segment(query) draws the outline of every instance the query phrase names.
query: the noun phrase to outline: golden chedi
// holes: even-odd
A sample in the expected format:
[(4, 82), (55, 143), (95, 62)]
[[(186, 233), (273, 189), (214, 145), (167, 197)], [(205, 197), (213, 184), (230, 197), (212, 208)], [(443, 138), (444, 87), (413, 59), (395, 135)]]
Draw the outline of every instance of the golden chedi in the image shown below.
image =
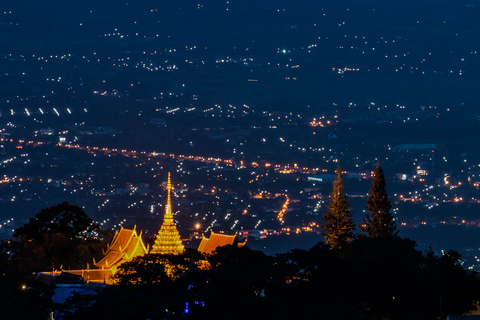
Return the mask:
[(150, 253), (155, 254), (182, 254), (184, 251), (184, 246), (181, 240), (180, 235), (176, 227), (172, 213), (171, 196), (172, 185), (171, 184), (170, 173), (168, 174), (167, 189), (167, 203), (165, 209), (164, 219), (160, 229), (157, 234), (155, 242), (151, 249)]

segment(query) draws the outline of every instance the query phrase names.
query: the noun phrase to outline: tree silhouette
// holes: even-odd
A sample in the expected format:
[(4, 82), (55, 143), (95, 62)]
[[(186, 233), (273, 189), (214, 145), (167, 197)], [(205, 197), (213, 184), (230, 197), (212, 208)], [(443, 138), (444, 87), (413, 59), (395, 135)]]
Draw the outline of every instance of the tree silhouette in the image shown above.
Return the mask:
[(330, 195), (330, 200), (327, 206), (328, 209), (322, 219), (325, 223), (322, 227), (324, 239), (326, 243), (331, 245), (332, 249), (340, 249), (353, 238), (353, 232), (355, 228), (353, 221), (348, 197), (344, 194), (343, 175), (341, 168), (337, 166), (336, 173), (338, 177), (334, 180), (332, 193)]
[(101, 258), (102, 250), (106, 245), (106, 240), (112, 235), (97, 226), (80, 207), (64, 202), (58, 205), (43, 209), (32, 218), (24, 225), (16, 229), (14, 235), (17, 239), (12, 239), (9, 244), (13, 253), (12, 260), (18, 262), (20, 268), (24, 268), (31, 272), (46, 271), (63, 268), (68, 269), (85, 268), (88, 263), (92, 263), (94, 258)]
[(398, 232), (396, 228), (395, 220), (390, 212), (391, 206), (388, 195), (385, 188), (386, 185), (385, 178), (383, 171), (378, 163), (374, 173), (374, 177), (371, 186), (370, 193), (368, 198), (366, 207), (370, 214), (366, 214), (366, 216), (361, 227), (361, 230), (373, 238), (382, 238), (396, 236)]
[(40, 241), (45, 233), (53, 234), (57, 233), (61, 233), (70, 238), (79, 237), (94, 230), (93, 221), (87, 215), (83, 209), (75, 205), (71, 205), (67, 202), (63, 202), (63, 203), (43, 209), (32, 218), (30, 218), (28, 223), (23, 226), (16, 229), (14, 235), (16, 237), (22, 237), (33, 240)]
[(137, 257), (130, 261), (120, 265), (114, 277), (116, 283), (122, 285), (130, 284), (131, 285), (151, 285), (162, 282), (171, 282), (175, 279), (181, 276), (188, 270), (189, 263), (189, 258), (186, 254), (177, 255), (147, 254), (144, 256)]
[[(116, 285), (106, 287), (95, 296), (75, 296), (58, 309), (64, 320), (91, 319), (182, 319), (297, 319), (389, 319), (394, 320), (407, 319), (430, 320), (445, 319), (446, 315), (461, 314), (475, 309), (480, 297), (479, 283), (474, 274), (463, 269), (458, 253), (451, 251), (437, 258), (432, 251), (424, 253), (416, 249), (416, 242), (398, 237), (376, 238), (363, 236), (356, 238), (338, 250), (331, 250), (330, 246), (320, 243), (309, 250), (297, 250), (272, 257), (258, 251), (232, 245), (220, 247), (212, 254), (205, 257), (197, 256), (192, 252), (174, 256), (148, 255), (123, 264), (119, 268), (119, 280)], [(194, 263), (198, 259), (208, 259), (210, 269), (196, 268)], [(172, 277), (167, 274), (172, 265), (176, 266), (179, 277)]]

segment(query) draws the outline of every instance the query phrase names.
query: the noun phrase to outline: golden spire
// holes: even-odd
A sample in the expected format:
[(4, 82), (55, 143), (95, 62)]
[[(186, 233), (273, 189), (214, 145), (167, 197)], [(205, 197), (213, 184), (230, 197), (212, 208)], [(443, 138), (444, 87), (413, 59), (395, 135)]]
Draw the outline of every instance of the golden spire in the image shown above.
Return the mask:
[(167, 188), (167, 202), (165, 208), (164, 220), (162, 225), (159, 231), (158, 231), (156, 239), (151, 251), (151, 253), (158, 254), (180, 254), (184, 252), (184, 247), (181, 241), (180, 236), (175, 224), (172, 212), (171, 201), (171, 192), (172, 188), (170, 176), (170, 172), (168, 175)]
[(172, 215), (171, 204), (171, 189), (172, 191), (171, 181), (170, 172), (168, 173), (167, 188), (167, 198), (166, 211), (165, 215)]

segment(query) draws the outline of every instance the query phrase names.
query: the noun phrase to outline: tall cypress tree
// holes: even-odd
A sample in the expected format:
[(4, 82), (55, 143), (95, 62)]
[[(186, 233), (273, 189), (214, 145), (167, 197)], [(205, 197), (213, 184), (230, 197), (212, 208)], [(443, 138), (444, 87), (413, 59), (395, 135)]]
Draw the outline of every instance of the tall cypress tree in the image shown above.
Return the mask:
[(368, 198), (366, 208), (371, 213), (366, 215), (362, 225), (361, 230), (373, 238), (378, 238), (393, 237), (397, 235), (396, 224), (392, 214), (390, 212), (391, 206), (388, 195), (385, 188), (386, 185), (385, 178), (383, 171), (378, 163), (374, 172), (374, 176)]
[(325, 223), (322, 227), (324, 239), (326, 243), (331, 245), (332, 249), (339, 249), (347, 243), (353, 238), (353, 232), (355, 228), (353, 221), (348, 197), (343, 192), (344, 187), (343, 180), (343, 174), (341, 168), (337, 166), (336, 173), (338, 177), (334, 180), (332, 193), (330, 195), (330, 200), (327, 206), (327, 211), (322, 219)]

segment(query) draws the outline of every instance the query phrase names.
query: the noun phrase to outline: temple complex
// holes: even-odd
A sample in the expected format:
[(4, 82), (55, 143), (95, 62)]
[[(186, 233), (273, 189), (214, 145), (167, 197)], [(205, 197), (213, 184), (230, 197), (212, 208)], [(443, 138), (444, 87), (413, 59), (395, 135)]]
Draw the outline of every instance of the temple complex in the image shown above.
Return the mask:
[(147, 250), (141, 237), (141, 233), (137, 234), (135, 226), (132, 230), (121, 227), (120, 232), (116, 232), (112, 240), (111, 244), (108, 245), (103, 258), (98, 262), (94, 261), (94, 265), (99, 269), (90, 269), (87, 265), (87, 269), (73, 270), (65, 270), (49, 272), (40, 272), (41, 277), (51, 280), (42, 280), (47, 283), (53, 283), (57, 277), (61, 276), (65, 277), (70, 276), (77, 276), (81, 279), (83, 279), (88, 283), (93, 283), (114, 284), (112, 277), (117, 270), (118, 266), (125, 262), (132, 261), (135, 257), (147, 254)]
[(184, 246), (181, 240), (180, 235), (176, 227), (172, 213), (171, 196), (172, 185), (171, 184), (170, 173), (168, 174), (167, 189), (167, 202), (165, 208), (164, 220), (160, 229), (157, 234), (155, 242), (151, 249), (150, 253), (155, 254), (182, 254), (184, 251)]
[[(148, 251), (142, 239), (142, 234), (137, 234), (136, 227), (132, 229), (125, 229), (121, 227), (120, 231), (115, 233), (111, 243), (108, 245), (103, 258), (93, 264), (99, 269), (90, 269), (87, 265), (87, 269), (77, 270), (66, 270), (50, 272), (40, 272), (41, 276), (48, 279), (53, 283), (56, 278), (62, 275), (64, 278), (68, 276), (76, 276), (84, 280), (88, 283), (114, 284), (112, 276), (116, 273), (118, 268), (122, 263), (130, 261), (137, 257), (147, 255)], [(184, 246), (181, 240), (180, 235), (176, 227), (172, 212), (171, 195), (172, 188), (171, 179), (169, 173), (167, 184), (167, 201), (165, 207), (164, 219), (151, 250), (150, 254), (173, 254), (177, 255), (184, 253)], [(214, 249), (219, 245), (232, 244), (234, 240), (235, 236), (225, 236), (212, 233), (210, 244), (205, 246), (209, 252)]]

